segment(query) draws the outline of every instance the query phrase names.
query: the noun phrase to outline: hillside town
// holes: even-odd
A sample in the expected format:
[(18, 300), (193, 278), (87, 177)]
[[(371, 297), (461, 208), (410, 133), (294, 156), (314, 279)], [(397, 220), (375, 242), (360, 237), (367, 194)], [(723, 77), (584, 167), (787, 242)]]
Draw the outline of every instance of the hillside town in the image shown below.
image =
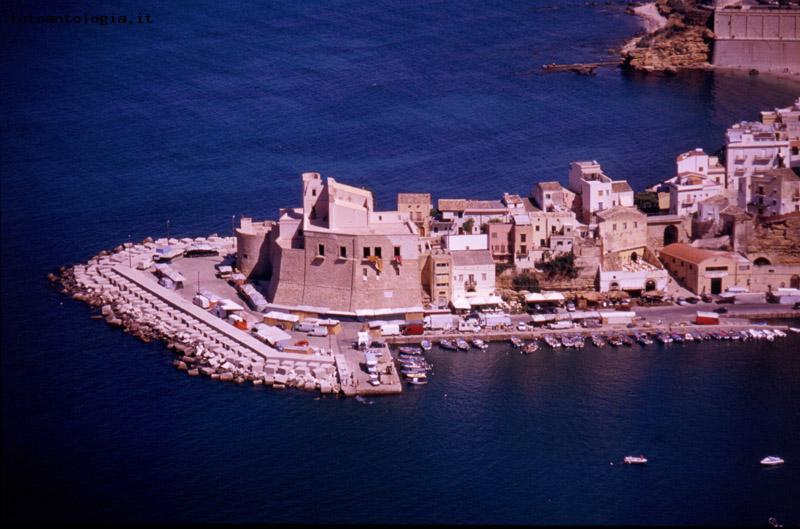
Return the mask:
[(792, 317), (800, 305), (800, 113), (800, 98), (791, 106), (762, 112), (760, 121), (735, 123), (725, 131), (725, 147), (713, 155), (696, 148), (676, 155), (675, 175), (639, 193), (626, 181), (609, 176), (596, 159), (570, 162), (565, 181), (533, 182), (527, 196), (505, 193), (498, 199), (434, 198), (426, 192), (399, 192), (395, 210), (378, 210), (372, 192), (311, 172), (302, 174), (300, 206), (279, 209), (277, 221), (242, 217), (232, 236), (146, 239), (139, 243), (128, 242), (49, 277), (64, 292), (101, 310), (97, 317), (146, 341), (160, 339), (176, 352), (175, 367), (193, 376), (347, 395), (401, 393), (403, 380), (412, 385), (426, 384), (431, 367), (422, 355), (435, 345), (444, 350), (487, 349), (487, 342), (507, 342), (524, 354), (538, 351), (540, 338), (549, 348), (581, 348), (587, 338), (597, 347), (707, 340), (774, 339), (787, 334), (776, 325), (752, 328), (752, 319)]
[(528, 196), (505, 193), (498, 199), (441, 198), (434, 202), (428, 192), (399, 192), (395, 210), (377, 210), (372, 193), (311, 172), (302, 175), (302, 207), (280, 209), (278, 221), (256, 221), (245, 216), (236, 232), (237, 269), (261, 289), (273, 308), (325, 315), (415, 317), (429, 311), (469, 312), (489, 309), (518, 310), (540, 305), (541, 292), (552, 292), (582, 308), (597, 307), (614, 300), (639, 305), (718, 298), (787, 302), (800, 298), (800, 252), (795, 245), (800, 236), (800, 98), (791, 106), (762, 112), (760, 121), (735, 123), (725, 133), (725, 151), (713, 156), (698, 148), (676, 155), (675, 175), (639, 194), (625, 180), (612, 179), (595, 159), (570, 163), (566, 184), (556, 181), (533, 183)]

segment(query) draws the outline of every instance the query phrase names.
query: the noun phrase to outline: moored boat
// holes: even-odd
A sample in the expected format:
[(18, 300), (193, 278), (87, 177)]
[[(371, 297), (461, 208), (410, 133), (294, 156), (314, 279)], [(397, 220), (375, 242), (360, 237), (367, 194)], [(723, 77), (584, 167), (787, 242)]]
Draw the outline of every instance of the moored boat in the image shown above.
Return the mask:
[(410, 355), (421, 355), (422, 353), (422, 349), (418, 347), (415, 347), (403, 346), (398, 349), (400, 353)]
[(519, 337), (515, 336), (511, 336), (509, 340), (514, 347), (518, 348), (522, 347), (523, 343), (523, 342)]
[(469, 344), (464, 340), (459, 338), (460, 339), (457, 339), (455, 344), (457, 349), (460, 350), (464, 351), (468, 351), (470, 348)]
[(446, 339), (442, 339), (439, 343), (440, 348), (447, 350), (457, 350), (457, 347), (451, 341)]
[(761, 465), (768, 466), (773, 466), (783, 464), (785, 461), (781, 458), (777, 456), (767, 456), (760, 461)]
[(488, 345), (484, 340), (477, 338), (473, 338), (471, 341), (472, 346), (477, 348), (481, 350), (484, 350), (488, 349)]
[(539, 347), (535, 340), (527, 343), (522, 347), (522, 352), (525, 354), (529, 354), (533, 353), (537, 351)]
[(601, 335), (596, 334), (592, 334), (591, 336), (591, 340), (594, 346), (597, 347), (604, 347), (606, 344), (606, 342)]
[(422, 340), (420, 344), (420, 348), (421, 347), (423, 351), (430, 351), (432, 348), (432, 343), (428, 340)]

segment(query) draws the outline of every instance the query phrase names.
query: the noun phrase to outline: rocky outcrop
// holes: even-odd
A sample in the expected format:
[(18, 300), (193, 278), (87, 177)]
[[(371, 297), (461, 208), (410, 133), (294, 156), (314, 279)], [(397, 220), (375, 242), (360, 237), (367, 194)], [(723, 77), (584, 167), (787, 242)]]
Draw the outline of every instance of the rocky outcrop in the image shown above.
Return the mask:
[(710, 62), (714, 33), (706, 27), (707, 15), (696, 7), (694, 1), (686, 0), (659, 0), (655, 3), (659, 13), (668, 19), (664, 27), (634, 39), (625, 46), (621, 53), (624, 66), (634, 70), (653, 71), (675, 71), (685, 69), (707, 69), (711, 67)]

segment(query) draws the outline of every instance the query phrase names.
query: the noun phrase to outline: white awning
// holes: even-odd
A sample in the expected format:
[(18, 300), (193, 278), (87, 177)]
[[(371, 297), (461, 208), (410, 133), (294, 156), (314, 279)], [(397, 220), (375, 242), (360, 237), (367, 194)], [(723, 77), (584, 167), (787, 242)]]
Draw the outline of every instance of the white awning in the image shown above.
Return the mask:
[(462, 310), (469, 310), (471, 307), (471, 302), (463, 298), (455, 298), (451, 303), (455, 309)]
[(283, 341), (289, 340), (293, 337), (277, 327), (264, 324), (256, 324), (254, 333), (272, 345), (276, 344)]

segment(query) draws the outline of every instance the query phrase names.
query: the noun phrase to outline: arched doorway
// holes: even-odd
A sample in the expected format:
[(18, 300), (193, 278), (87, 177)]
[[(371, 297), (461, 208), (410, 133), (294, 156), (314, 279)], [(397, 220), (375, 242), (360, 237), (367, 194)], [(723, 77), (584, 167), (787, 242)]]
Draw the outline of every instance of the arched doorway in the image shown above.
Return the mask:
[(635, 263), (638, 262), (638, 255), (635, 251), (631, 253), (630, 257), (631, 261)]
[(800, 275), (793, 275), (790, 280), (790, 287), (793, 288), (800, 288)]
[(679, 236), (677, 227), (673, 225), (668, 225), (664, 230), (664, 239), (663, 241), (665, 246), (678, 242)]
[(656, 288), (656, 282), (651, 279), (646, 281), (645, 286), (645, 291), (654, 291)]
[(765, 257), (759, 257), (754, 261), (754, 265), (759, 266), (767, 266), (771, 265), (771, 264), (770, 260)]
[(610, 290), (613, 291), (618, 291), (620, 288), (620, 286), (618, 282), (615, 281), (610, 284)]

